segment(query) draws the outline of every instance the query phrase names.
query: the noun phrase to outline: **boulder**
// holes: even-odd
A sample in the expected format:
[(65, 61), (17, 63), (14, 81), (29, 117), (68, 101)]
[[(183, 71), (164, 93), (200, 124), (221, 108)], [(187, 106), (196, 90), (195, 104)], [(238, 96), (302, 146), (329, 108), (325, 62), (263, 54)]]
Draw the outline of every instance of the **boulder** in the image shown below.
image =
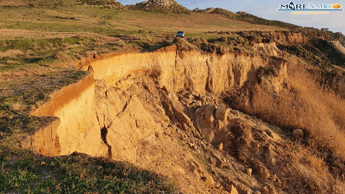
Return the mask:
[(196, 109), (195, 112), (195, 116), (196, 118), (194, 119), (196, 123), (195, 123), (198, 128), (201, 129), (210, 129), (214, 130), (215, 128), (215, 123), (216, 125), (214, 113), (215, 109), (215, 105), (213, 104), (208, 104), (206, 105), (205, 105)]
[(256, 169), (259, 176), (264, 179), (268, 179), (270, 176), (269, 170), (262, 164), (260, 164), (256, 167), (258, 168)]
[(182, 123), (183, 124), (185, 124), (190, 127), (194, 125), (193, 124), (190, 119), (186, 114), (184, 111), (184, 107), (178, 100), (178, 98), (175, 93), (169, 92), (169, 94), (164, 96), (167, 98), (165, 99), (167, 100), (163, 101), (163, 105), (166, 110), (168, 115), (172, 121), (178, 121)]
[(220, 104), (217, 108), (215, 115), (215, 117), (216, 119), (221, 121), (225, 123), (227, 120), (227, 116), (230, 110), (226, 108), (223, 104)]

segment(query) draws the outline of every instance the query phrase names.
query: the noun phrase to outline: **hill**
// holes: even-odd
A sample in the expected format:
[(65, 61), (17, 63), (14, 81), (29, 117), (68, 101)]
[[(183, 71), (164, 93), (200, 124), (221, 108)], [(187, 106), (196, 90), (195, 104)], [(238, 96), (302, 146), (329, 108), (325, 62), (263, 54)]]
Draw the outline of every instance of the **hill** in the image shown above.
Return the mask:
[(178, 13), (189, 14), (192, 12), (191, 11), (177, 3), (175, 0), (148, 0), (150, 1), (146, 1), (139, 3), (135, 4), (137, 5), (133, 5), (127, 6), (131, 9), (138, 10), (142, 10), (151, 12), (168, 13)]
[(218, 14), (223, 15), (229, 18), (230, 19), (242, 21), (254, 24), (258, 24), (272, 26), (277, 26), (283, 28), (292, 30), (295, 29), (301, 29), (302, 27), (295, 25), (287, 23), (281, 21), (271, 20), (264, 19), (248, 13), (244, 12), (240, 12), (234, 13), (230, 11), (220, 8), (208, 8), (204, 10), (196, 9), (192, 11), (196, 12), (201, 13)]

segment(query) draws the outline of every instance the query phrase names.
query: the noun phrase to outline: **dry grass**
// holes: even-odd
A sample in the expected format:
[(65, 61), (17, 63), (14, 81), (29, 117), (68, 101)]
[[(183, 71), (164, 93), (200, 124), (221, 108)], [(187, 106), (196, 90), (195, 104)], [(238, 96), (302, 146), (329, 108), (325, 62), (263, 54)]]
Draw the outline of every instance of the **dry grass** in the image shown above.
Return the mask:
[(3, 14), (0, 17), (3, 29), (22, 29), (22, 30), (54, 32), (90, 32), (109, 35), (134, 34), (137, 30), (145, 31), (145, 33), (154, 32), (156, 36), (162, 33), (175, 33), (179, 30), (184, 30), (187, 35), (198, 34), (210, 31), (248, 31), (252, 30), (267, 31), (284, 30), (282, 28), (264, 25), (255, 25), (241, 21), (231, 20), (224, 15), (194, 13), (188, 14), (160, 13), (156, 13), (137, 10), (114, 10), (105, 8), (78, 6), (72, 7), (60, 7), (55, 9), (41, 8), (20, 8), (20, 10), (15, 8), (7, 8), (3, 10)]
[(1, 0), (0, 2), (0, 6), (20, 6), (27, 5), (27, 2), (22, 0)]
[(0, 59), (3, 58), (7, 57), (10, 58), (16, 58), (17, 56), (24, 55), (24, 53), (22, 51), (18, 50), (9, 50), (5, 52), (4, 53), (0, 51)]
[(296, 149), (292, 153), (292, 162), (293, 168), (296, 173), (294, 178), (296, 179), (310, 190), (316, 190), (320, 191), (322, 190), (326, 190), (327, 188), (334, 180), (332, 176), (329, 172), (328, 166), (327, 166), (325, 161), (321, 158), (316, 156), (313, 151), (308, 148), (304, 147), (299, 144), (296, 144)]
[(340, 97), (327, 87), (322, 87), (317, 82), (317, 75), (312, 75), (302, 66), (295, 64), (289, 64), (288, 70), (289, 79), (288, 77), (289, 90), (281, 93), (278, 95), (265, 93), (258, 84), (255, 89), (251, 104), (244, 104), (246, 97), (238, 98), (236, 103), (238, 103), (237, 107), (248, 113), (256, 115), (273, 124), (286, 128), (294, 129), (299, 128), (304, 130), (309, 135), (308, 144), (317, 148), (326, 148), (331, 151), (334, 155), (345, 159), (345, 135), (343, 131), (345, 128), (345, 100)]

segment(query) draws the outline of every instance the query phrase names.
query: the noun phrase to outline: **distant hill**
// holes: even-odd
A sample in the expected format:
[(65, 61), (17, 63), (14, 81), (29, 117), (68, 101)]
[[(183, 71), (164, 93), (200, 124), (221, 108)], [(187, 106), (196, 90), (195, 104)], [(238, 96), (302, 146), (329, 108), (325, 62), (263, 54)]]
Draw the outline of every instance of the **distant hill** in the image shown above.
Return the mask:
[(280, 21), (274, 20), (269, 20), (261, 18), (251, 14), (249, 14), (245, 12), (237, 12), (238, 17), (238, 21), (239, 20), (247, 22), (254, 24), (258, 24), (276, 26), (291, 29), (299, 29), (303, 27), (296, 25)]
[(168, 13), (181, 13), (190, 14), (191, 12), (190, 10), (177, 3), (175, 0), (148, 0), (150, 1), (146, 1), (139, 3), (135, 4), (137, 5), (132, 5), (126, 6), (130, 8), (128, 9), (138, 10), (142, 10), (151, 12)]
[(238, 14), (232, 12), (224, 9), (218, 8), (209, 8), (202, 10), (197, 8), (192, 11), (199, 13), (203, 13), (218, 14), (223, 15), (229, 18), (230, 19), (234, 19), (238, 20)]
[(77, 2), (81, 3), (79, 4), (95, 5), (109, 5), (124, 6), (116, 0), (77, 0)]
[(269, 20), (261, 18), (245, 12), (240, 12), (234, 13), (230, 11), (224, 9), (218, 8), (208, 8), (204, 10), (196, 9), (192, 11), (202, 13), (218, 14), (227, 16), (230, 19), (232, 19), (247, 22), (254, 24), (268, 25), (272, 26), (276, 26), (289, 29), (294, 29), (303, 28), (301, 27), (296, 25), (283, 22), (274, 20)]

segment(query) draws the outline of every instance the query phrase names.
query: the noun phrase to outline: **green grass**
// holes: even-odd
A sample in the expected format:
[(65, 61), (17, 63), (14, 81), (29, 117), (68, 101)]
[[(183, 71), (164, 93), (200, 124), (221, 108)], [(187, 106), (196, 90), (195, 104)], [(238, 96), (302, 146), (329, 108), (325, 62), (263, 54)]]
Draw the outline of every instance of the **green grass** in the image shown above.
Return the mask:
[(0, 192), (40, 193), (88, 193), (92, 192), (101, 193), (178, 193), (172, 182), (151, 172), (135, 167), (129, 163), (109, 161), (103, 158), (93, 158), (83, 154), (74, 154), (67, 156), (55, 157), (51, 158), (41, 157), (32, 158), (30, 156), (24, 159), (13, 160), (2, 163), (0, 178)]
[(11, 49), (21, 50), (21, 51), (25, 52), (28, 50), (33, 50), (39, 52), (45, 48), (57, 48), (62, 47), (64, 43), (71, 44), (87, 44), (93, 41), (93, 39), (92, 38), (84, 37), (76, 38), (78, 37), (68, 37), (64, 38), (44, 39), (22, 39), (8, 40), (4, 40), (0, 41), (0, 50), (1, 52), (5, 52)]
[[(253, 30), (253, 26), (246, 25), (246, 23), (234, 21), (224, 16), (220, 17), (213, 14), (202, 14), (193, 12), (189, 14), (165, 13), (148, 12), (141, 10), (133, 10), (125, 8), (120, 10), (103, 7), (77, 6), (71, 7), (67, 6), (63, 7), (38, 7), (32, 8), (20, 7), (22, 8), (8, 7), (0, 10), (0, 20), (2, 24), (2, 28), (48, 31), (73, 32), (87, 32), (100, 33), (108, 35), (129, 34), (134, 34), (133, 31), (138, 30), (142, 30), (160, 32), (168, 32), (180, 30), (184, 30), (189, 33), (196, 33), (205, 32), (210, 30), (227, 31), (237, 31), (239, 26), (242, 29)], [(268, 30), (274, 30), (279, 28), (270, 28), (264, 27)]]
[(317, 66), (324, 69), (328, 67), (331, 67), (331, 63), (326, 56), (322, 56), (320, 57), (315, 53), (320, 53), (314, 49), (316, 48), (305, 46), (294, 46), (278, 45), (277, 47), (281, 50), (286, 51), (297, 56), (298, 57), (302, 59), (307, 63), (313, 66)]
[(65, 86), (75, 83), (82, 78), (88, 75), (90, 73), (76, 70), (64, 70), (62, 71), (56, 71), (41, 75), (37, 76), (36, 75), (27, 77), (24, 79), (15, 81), (7, 82), (1, 82), (0, 85), (1, 89), (4, 89), (0, 96), (0, 104), (4, 105), (9, 106), (13, 105), (14, 103), (18, 103), (24, 106), (34, 106), (46, 101), (49, 99), (49, 94)]
[[(113, 52), (121, 49), (119, 44), (114, 43), (110, 45), (111, 44), (99, 44), (91, 37), (81, 36), (77, 35), (77, 36), (62, 38), (40, 39), (30, 39), (20, 38), (12, 40), (0, 40), (0, 51), (6, 55), (6, 51), (10, 53), (0, 59), (0, 72), (13, 71), (26, 71), (26, 68), (39, 68), (53, 63), (57, 63), (66, 62), (70, 60), (80, 59), (82, 57), (87, 57), (87, 51), (97, 51), (101, 53), (108, 52)], [(19, 50), (23, 54), (16, 54)], [(64, 58), (58, 57), (60, 55)]]

